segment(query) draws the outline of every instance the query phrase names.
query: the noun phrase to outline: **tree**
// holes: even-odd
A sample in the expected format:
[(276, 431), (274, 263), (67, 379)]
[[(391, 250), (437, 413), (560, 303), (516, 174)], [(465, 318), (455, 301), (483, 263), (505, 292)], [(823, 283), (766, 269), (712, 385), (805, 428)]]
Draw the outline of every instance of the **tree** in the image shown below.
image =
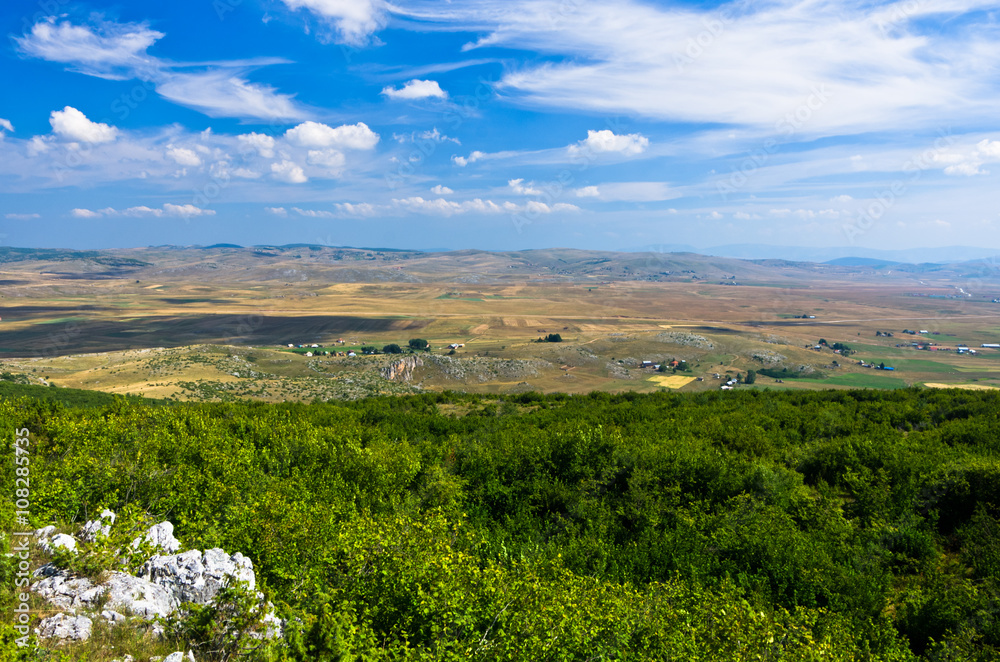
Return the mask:
[(402, 354), (402, 348), (398, 344), (392, 343), (386, 345), (382, 348), (382, 352), (386, 354)]
[(817, 344), (824, 346), (828, 345), (826, 339), (821, 338), (818, 342)]
[(545, 339), (545, 342), (562, 342), (561, 334), (556, 333), (554, 334), (548, 334)]
[(376, 354), (379, 352), (375, 346), (366, 345), (360, 347), (361, 354)]
[(756, 377), (756, 371), (751, 368), (748, 372), (744, 381), (745, 384), (751, 384), (755, 383)]
[(407, 342), (410, 349), (428, 351), (430, 348), (429, 342), (425, 339), (416, 339), (411, 339)]

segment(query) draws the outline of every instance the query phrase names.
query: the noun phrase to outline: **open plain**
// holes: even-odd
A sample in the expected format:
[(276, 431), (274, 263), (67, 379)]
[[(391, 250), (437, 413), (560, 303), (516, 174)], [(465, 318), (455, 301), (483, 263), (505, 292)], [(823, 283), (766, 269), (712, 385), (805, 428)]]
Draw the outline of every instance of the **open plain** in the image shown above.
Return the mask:
[[(609, 253), (559, 249), (496, 253), (473, 251), (433, 253), (300, 245), (279, 247), (154, 248), (99, 251), (4, 249), (0, 255), (0, 362), (6, 376), (41, 384), (179, 399), (313, 400), (445, 389), (495, 393), (538, 391), (709, 390), (755, 371), (756, 381), (738, 388), (897, 388), (916, 385), (989, 387), (1000, 385), (1000, 348), (981, 347), (1000, 341), (1000, 270), (986, 262), (951, 265), (836, 265), (763, 260), (750, 261), (671, 253)], [(430, 342), (429, 352), (364, 355), (361, 347), (381, 348), (419, 338)], [(539, 342), (554, 333), (562, 342)]]

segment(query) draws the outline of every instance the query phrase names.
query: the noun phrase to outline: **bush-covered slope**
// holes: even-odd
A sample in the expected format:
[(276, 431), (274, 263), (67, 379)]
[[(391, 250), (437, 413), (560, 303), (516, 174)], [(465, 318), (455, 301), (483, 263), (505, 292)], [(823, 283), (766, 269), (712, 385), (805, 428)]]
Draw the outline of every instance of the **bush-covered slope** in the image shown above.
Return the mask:
[[(248, 554), (272, 600), (292, 619), (282, 645), (245, 654), (273, 659), (764, 660), (992, 660), (1000, 650), (1000, 397), (986, 392), (904, 390), (894, 392), (734, 393), (569, 396), (526, 394), (499, 400), (447, 393), (332, 404), (188, 404), (165, 407), (124, 401), (88, 411), (21, 398), (0, 403), (0, 430), (31, 430), (33, 525), (79, 521), (105, 508), (137, 507), (175, 523), (178, 536), (197, 548), (219, 547)], [(0, 576), (8, 609), (14, 570), (8, 559)], [(13, 451), (5, 448), (4, 484), (13, 485)], [(13, 504), (2, 509), (2, 531), (13, 530)]]

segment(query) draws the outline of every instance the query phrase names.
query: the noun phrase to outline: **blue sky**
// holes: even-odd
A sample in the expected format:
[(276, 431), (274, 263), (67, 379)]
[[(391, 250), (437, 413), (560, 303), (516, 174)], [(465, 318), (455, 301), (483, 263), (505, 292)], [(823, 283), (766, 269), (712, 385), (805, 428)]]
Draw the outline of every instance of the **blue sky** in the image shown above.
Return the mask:
[(607, 249), (686, 244), (699, 248), (735, 243), (892, 248), (945, 245), (1000, 246), (1000, 2), (980, 0), (908, 0), (893, 3), (783, 0), (729, 3), (556, 0), (177, 0), (167, 4), (7, 0), (0, 16), (6, 38), (0, 69), (0, 243), (17, 246), (108, 247), (229, 242), (243, 244), (313, 243), (421, 248), (519, 249), (558, 246)]

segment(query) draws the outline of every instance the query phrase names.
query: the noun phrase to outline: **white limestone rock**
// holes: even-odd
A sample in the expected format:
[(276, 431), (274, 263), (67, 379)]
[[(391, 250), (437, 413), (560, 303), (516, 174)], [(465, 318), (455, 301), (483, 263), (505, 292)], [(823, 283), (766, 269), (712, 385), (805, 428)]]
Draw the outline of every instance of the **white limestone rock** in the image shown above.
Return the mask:
[(86, 522), (81, 531), (80, 538), (85, 542), (95, 542), (99, 535), (105, 537), (110, 534), (110, 530), (116, 519), (116, 514), (112, 511), (106, 509), (102, 511), (97, 519)]
[(36, 633), (40, 638), (47, 639), (53, 638), (65, 641), (85, 641), (90, 638), (93, 624), (90, 618), (80, 615), (58, 614), (57, 615), (44, 619), (39, 623)]
[(174, 554), (180, 549), (181, 545), (179, 541), (173, 536), (173, 524), (168, 521), (164, 521), (150, 528), (141, 536), (131, 542), (130, 547), (133, 549), (137, 548), (143, 541), (147, 542), (159, 551), (166, 554)]
[(255, 588), (255, 576), (251, 561), (238, 552), (232, 555), (227, 554), (221, 549), (216, 548), (202, 552), (194, 550), (175, 555), (153, 557), (143, 565), (139, 572), (140, 577), (167, 588), (179, 602), (190, 602), (198, 604), (208, 604), (225, 584), (232, 578), (246, 582), (251, 591)]

